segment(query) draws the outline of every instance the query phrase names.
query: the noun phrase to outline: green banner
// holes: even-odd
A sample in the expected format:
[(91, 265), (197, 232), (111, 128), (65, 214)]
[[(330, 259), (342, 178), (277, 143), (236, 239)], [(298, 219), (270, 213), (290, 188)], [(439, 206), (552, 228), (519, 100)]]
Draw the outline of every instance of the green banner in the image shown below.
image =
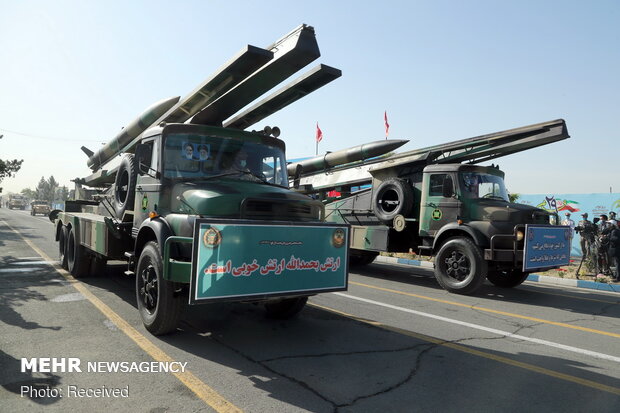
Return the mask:
[(206, 300), (252, 297), (257, 298), (291, 294), (311, 294), (316, 292), (339, 291), (346, 290), (348, 273), (347, 262), (349, 239), (349, 227), (330, 224), (289, 224), (241, 223), (229, 221), (198, 220), (195, 225), (192, 267), (191, 302)]

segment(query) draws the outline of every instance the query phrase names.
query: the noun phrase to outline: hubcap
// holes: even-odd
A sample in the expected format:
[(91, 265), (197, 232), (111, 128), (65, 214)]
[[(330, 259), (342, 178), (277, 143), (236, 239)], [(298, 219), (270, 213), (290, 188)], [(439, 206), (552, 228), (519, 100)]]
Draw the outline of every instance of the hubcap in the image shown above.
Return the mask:
[(144, 306), (149, 312), (153, 312), (157, 305), (157, 275), (153, 266), (150, 264), (140, 272), (140, 285), (139, 292), (142, 302)]
[(458, 251), (453, 251), (445, 260), (446, 267), (447, 273), (450, 277), (454, 278), (460, 281), (464, 280), (469, 274), (471, 270), (471, 264), (466, 256)]

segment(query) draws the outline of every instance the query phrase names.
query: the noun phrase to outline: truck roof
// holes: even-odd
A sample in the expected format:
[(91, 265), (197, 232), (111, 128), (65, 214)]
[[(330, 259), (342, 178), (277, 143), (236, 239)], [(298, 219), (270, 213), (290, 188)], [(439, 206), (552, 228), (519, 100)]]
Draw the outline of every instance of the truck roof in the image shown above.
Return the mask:
[(500, 170), (498, 166), (493, 165), (489, 166), (484, 166), (468, 164), (433, 164), (425, 167), (423, 171), (426, 173), (431, 172), (459, 172), (464, 171), (471, 172), (486, 173), (490, 173), (494, 175), (505, 176), (504, 172)]

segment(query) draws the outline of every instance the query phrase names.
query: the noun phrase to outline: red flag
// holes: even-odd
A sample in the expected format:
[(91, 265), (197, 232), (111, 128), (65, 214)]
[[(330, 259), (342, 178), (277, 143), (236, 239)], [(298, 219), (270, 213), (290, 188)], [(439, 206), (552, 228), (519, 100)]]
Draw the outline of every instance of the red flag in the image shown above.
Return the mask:
[(316, 142), (318, 143), (322, 140), (323, 136), (321, 129), (320, 130), (319, 126), (317, 121), (316, 130)]
[(389, 132), (389, 126), (387, 115), (387, 111), (384, 112), (385, 129), (386, 139), (387, 139)]

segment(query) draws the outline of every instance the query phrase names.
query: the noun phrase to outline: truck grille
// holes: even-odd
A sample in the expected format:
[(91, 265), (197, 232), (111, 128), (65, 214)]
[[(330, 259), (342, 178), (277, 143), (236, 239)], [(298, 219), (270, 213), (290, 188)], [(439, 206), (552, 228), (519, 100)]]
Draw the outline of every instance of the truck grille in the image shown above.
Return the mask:
[(247, 199), (242, 203), (241, 210), (241, 217), (247, 219), (296, 220), (319, 220), (321, 215), (322, 205), (319, 203), (311, 201), (306, 203), (302, 203), (298, 200), (281, 200), (277, 199), (273, 200), (259, 199)]

